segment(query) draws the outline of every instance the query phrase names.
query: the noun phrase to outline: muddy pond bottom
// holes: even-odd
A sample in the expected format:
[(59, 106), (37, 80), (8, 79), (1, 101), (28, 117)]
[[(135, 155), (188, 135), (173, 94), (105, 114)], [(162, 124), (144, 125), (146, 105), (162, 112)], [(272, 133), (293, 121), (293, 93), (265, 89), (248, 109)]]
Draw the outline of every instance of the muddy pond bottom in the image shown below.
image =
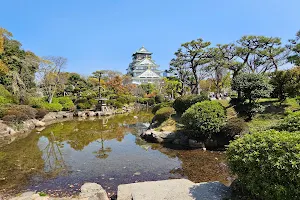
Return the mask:
[(175, 178), (187, 178), (195, 182), (214, 181), (219, 181), (225, 184), (230, 184), (230, 178), (223, 153), (198, 150), (178, 150), (166, 148), (160, 145), (147, 143), (138, 136), (147, 128), (152, 117), (152, 113), (144, 112), (102, 118), (96, 118), (84, 120), (77, 119), (50, 125), (40, 132), (34, 131), (26, 138), (18, 140), (7, 146), (0, 148), (0, 193), (17, 193), (28, 190), (43, 192), (53, 196), (70, 196), (78, 193), (81, 186), (86, 182), (94, 182), (100, 184), (108, 192), (110, 196), (116, 193), (118, 185), (129, 183), (170, 179)]

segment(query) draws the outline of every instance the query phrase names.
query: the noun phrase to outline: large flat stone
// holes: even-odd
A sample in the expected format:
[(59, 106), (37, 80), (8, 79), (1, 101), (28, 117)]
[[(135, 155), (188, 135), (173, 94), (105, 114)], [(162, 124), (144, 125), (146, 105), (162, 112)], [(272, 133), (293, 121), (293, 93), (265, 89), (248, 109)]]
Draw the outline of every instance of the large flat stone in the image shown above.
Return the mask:
[(222, 200), (225, 198), (229, 198), (231, 193), (229, 188), (222, 184), (218, 182), (214, 182), (202, 183), (196, 184), (188, 180), (184, 179), (173, 179), (171, 180), (157, 181), (138, 183), (119, 185), (118, 190), (118, 200)]

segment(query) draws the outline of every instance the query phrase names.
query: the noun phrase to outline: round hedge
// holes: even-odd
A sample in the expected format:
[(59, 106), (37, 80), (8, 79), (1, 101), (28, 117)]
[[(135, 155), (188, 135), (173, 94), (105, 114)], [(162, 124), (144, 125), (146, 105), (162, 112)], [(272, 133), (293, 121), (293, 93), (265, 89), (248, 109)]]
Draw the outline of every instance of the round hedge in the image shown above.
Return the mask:
[(237, 175), (239, 180), (246, 189), (255, 197), (261, 199), (276, 199), (281, 200), (300, 199), (300, 160), (299, 162), (300, 154), (300, 132), (281, 132), (274, 130), (270, 130), (251, 134), (249, 134), (230, 143), (229, 147), (227, 150), (227, 158), (229, 166), (232, 172)]
[(198, 95), (187, 95), (179, 97), (174, 101), (173, 106), (173, 107), (177, 113), (178, 114), (183, 114), (189, 107), (198, 102), (203, 102), (201, 101), (209, 100), (208, 95), (206, 93), (202, 93)]
[(154, 114), (160, 109), (164, 107), (168, 107), (172, 106), (172, 102), (165, 102), (157, 104), (153, 107), (152, 112)]
[(194, 130), (208, 136), (213, 133), (219, 132), (222, 126), (224, 125), (226, 117), (225, 110), (224, 108), (219, 102), (215, 101), (205, 101), (194, 104), (190, 107), (186, 111), (182, 116), (182, 122), (185, 126), (186, 129)]
[(164, 107), (160, 109), (156, 112), (156, 113), (153, 119), (153, 121), (159, 121), (157, 122), (161, 123), (165, 121), (170, 118), (173, 113), (175, 112), (174, 108), (170, 107)]

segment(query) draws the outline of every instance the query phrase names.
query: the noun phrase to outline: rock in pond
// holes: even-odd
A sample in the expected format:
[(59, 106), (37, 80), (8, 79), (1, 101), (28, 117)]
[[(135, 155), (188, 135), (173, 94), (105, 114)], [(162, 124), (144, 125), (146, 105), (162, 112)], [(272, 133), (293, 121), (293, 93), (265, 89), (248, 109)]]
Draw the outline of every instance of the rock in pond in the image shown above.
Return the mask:
[(176, 138), (176, 133), (168, 131), (161, 131), (163, 132), (152, 130), (154, 129), (150, 129), (141, 134), (141, 137), (147, 141), (157, 143), (172, 143)]
[(84, 112), (79, 111), (78, 114), (77, 112), (78, 117), (86, 117), (86, 113)]
[(106, 192), (102, 187), (101, 185), (94, 183), (85, 183), (81, 188), (81, 192), (79, 196), (80, 199), (93, 200), (109, 200), (109, 199)]

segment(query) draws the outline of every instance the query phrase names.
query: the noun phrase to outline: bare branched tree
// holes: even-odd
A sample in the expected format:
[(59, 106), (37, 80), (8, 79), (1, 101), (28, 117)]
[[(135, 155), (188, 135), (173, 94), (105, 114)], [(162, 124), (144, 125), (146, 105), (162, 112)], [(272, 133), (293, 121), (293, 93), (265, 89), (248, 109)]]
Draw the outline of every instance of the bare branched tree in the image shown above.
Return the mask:
[(47, 98), (48, 103), (52, 103), (52, 100), (57, 91), (58, 88), (61, 83), (60, 76), (63, 69), (66, 65), (67, 63), (67, 59), (63, 57), (62, 57), (48, 56), (50, 57), (45, 57), (42, 61), (39, 68), (38, 75), (37, 77), (40, 84), (40, 86), (43, 90), (44, 94)]

